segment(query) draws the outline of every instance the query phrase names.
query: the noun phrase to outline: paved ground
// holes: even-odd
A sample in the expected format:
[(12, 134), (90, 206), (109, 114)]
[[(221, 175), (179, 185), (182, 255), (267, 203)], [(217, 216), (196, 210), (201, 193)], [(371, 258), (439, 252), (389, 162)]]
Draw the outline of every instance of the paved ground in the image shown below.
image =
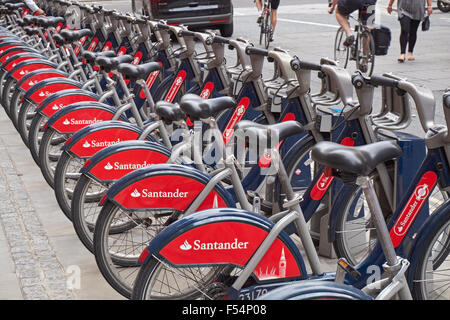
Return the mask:
[[(4, 111), (0, 108), (0, 252), (0, 264), (0, 299), (123, 299), (104, 280), (98, 270), (94, 258), (80, 243), (71, 224), (59, 209), (52, 190), (46, 183), (40, 171)], [(438, 99), (436, 121), (441, 123), (443, 118), (439, 99), (444, 89), (450, 85), (449, 69), (450, 65), (450, 38), (447, 34), (450, 26), (450, 14), (443, 14), (436, 10), (431, 21), (431, 30), (425, 33), (420, 31), (416, 52), (417, 61), (397, 64), (399, 26), (396, 17), (385, 14), (386, 0), (379, 0), (381, 23), (391, 27), (393, 36), (391, 49), (387, 56), (377, 57), (375, 73), (389, 72), (406, 77), (416, 83), (425, 85), (432, 89)], [(335, 32), (337, 28), (334, 17), (326, 13), (326, 1), (302, 0), (283, 0), (279, 12), (279, 22), (274, 45), (286, 49), (304, 59), (317, 62), (323, 56), (332, 57), (332, 46)], [(255, 22), (257, 15), (251, 0), (234, 0), (235, 8), (235, 36), (257, 41), (257, 30)], [(130, 2), (117, 0), (101, 2), (106, 6), (113, 7), (123, 11), (130, 11)], [(411, 130), (418, 135), (422, 134), (415, 120)], [(270, 65), (265, 73), (270, 74)], [(331, 260), (324, 259), (327, 264)]]

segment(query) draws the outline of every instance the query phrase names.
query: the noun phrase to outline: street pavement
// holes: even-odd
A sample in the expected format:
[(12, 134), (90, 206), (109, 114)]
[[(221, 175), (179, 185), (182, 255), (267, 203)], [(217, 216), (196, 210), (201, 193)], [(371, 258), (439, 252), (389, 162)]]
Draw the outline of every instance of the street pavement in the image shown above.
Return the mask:
[[(0, 262), (0, 299), (124, 299), (107, 284), (99, 272), (92, 254), (86, 250), (77, 237), (70, 222), (58, 207), (53, 190), (47, 185), (38, 167), (2, 108), (0, 108), (0, 254), (2, 258)], [(441, 97), (444, 90), (450, 86), (450, 38), (448, 34), (450, 27), (450, 14), (444, 14), (436, 9), (431, 18), (431, 29), (426, 32), (420, 31), (415, 52), (416, 61), (402, 64), (396, 63), (399, 52), (399, 24), (394, 13), (391, 17), (386, 11), (387, 0), (378, 0), (378, 8), (380, 23), (389, 27), (392, 31), (392, 40), (389, 55), (376, 57), (375, 74), (389, 72), (430, 88), (436, 96), (436, 123), (443, 123), (443, 117)], [(327, 1), (301, 0), (281, 0), (278, 23), (273, 46), (279, 47), (308, 61), (318, 62), (321, 57), (333, 57), (333, 44), (337, 25), (334, 15), (327, 14)], [(252, 0), (234, 0), (234, 17), (235, 31), (233, 37), (240, 37), (258, 43), (257, 13)], [(106, 7), (115, 8), (121, 11), (131, 11), (130, 1), (115, 0), (99, 2)], [(416, 117), (408, 131), (420, 136), (424, 136)], [(334, 259), (321, 258), (330, 271), (334, 270)], [(374, 110), (380, 105), (379, 92), (374, 99)], [(264, 74), (268, 78), (271, 74), (271, 66), (267, 65)], [(313, 91), (317, 88), (319, 82), (314, 78)], [(227, 58), (232, 61), (232, 53), (227, 53)]]

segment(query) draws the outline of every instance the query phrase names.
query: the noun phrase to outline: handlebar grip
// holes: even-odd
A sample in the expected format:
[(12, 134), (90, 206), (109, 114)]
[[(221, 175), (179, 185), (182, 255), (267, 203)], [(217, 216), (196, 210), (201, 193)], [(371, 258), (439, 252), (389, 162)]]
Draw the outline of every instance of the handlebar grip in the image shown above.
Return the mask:
[(358, 72), (359, 73), (355, 73), (352, 77), (352, 83), (356, 89), (361, 89), (366, 84), (366, 80), (362, 75), (362, 74)]
[(185, 36), (190, 36), (194, 37), (195, 36), (195, 32), (187, 30), (181, 30), (178, 32), (178, 36), (180, 37)]
[(226, 38), (216, 35), (215, 35), (212, 41), (213, 43), (228, 44), (229, 44), (230, 40)]
[(158, 29), (167, 30), (169, 30), (169, 25), (161, 23), (159, 23), (156, 25)]
[(400, 81), (391, 78), (380, 76), (373, 75), (368, 80), (370, 84), (374, 85), (378, 85), (392, 87), (397, 87), (399, 82)]
[(313, 63), (300, 60), (298, 57), (296, 57), (291, 60), (290, 64), (293, 71), (297, 71), (301, 69), (319, 71), (323, 70), (322, 69), (321, 65)]
[(269, 51), (265, 49), (258, 48), (253, 46), (247, 46), (245, 50), (246, 54), (249, 55), (253, 54), (256, 55), (268, 56)]

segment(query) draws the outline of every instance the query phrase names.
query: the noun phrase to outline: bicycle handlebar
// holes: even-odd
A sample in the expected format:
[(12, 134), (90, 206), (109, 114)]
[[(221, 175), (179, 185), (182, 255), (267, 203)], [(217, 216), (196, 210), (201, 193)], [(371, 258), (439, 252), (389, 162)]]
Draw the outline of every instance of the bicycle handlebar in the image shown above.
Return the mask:
[(365, 84), (369, 84), (375, 86), (382, 86), (389, 87), (398, 88), (399, 81), (388, 77), (373, 75), (369, 78), (365, 78), (362, 74), (358, 72), (352, 76), (352, 83), (356, 89), (361, 89)]
[(297, 71), (301, 69), (312, 70), (317, 71), (321, 71), (322, 69), (321, 65), (320, 64), (310, 63), (312, 62), (301, 61), (298, 57), (294, 57), (291, 61), (290, 64), (293, 71)]
[(213, 44), (214, 43), (229, 44), (230, 40), (226, 38), (216, 35), (215, 35), (212, 40)]
[(269, 51), (265, 49), (258, 48), (253, 46), (247, 46), (245, 50), (246, 54), (250, 55), (252, 54), (265, 56), (267, 57), (269, 53)]
[(190, 36), (195, 37), (196, 35), (196, 33), (192, 31), (188, 30), (181, 29), (180, 31), (179, 29), (178, 35), (179, 37), (186, 36)]
[(159, 29), (164, 30), (169, 30), (169, 25), (161, 23), (157, 23), (156, 27)]

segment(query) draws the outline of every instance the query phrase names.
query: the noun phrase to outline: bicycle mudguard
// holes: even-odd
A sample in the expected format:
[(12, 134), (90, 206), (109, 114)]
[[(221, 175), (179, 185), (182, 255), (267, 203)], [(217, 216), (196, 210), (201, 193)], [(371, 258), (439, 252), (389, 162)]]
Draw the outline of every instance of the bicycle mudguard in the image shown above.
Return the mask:
[[(100, 203), (107, 199), (115, 203), (120, 206), (125, 210), (148, 210), (152, 208), (166, 208), (184, 212), (204, 188), (212, 177), (192, 167), (174, 164), (156, 164), (151, 166), (136, 170), (128, 174), (115, 183), (110, 189)], [(197, 209), (198, 211), (211, 208), (235, 207), (235, 202), (230, 195), (221, 185), (217, 184), (207, 196)]]
[(11, 48), (27, 45), (27, 44), (22, 41), (18, 40), (10, 40), (0, 43), (0, 54), (2, 54), (7, 50)]
[[(421, 248), (425, 245), (425, 241), (431, 236), (436, 226), (444, 225), (441, 221), (447, 220), (450, 213), (450, 199), (448, 199), (440, 205), (438, 209), (433, 212), (422, 225), (418, 232), (414, 233), (418, 236), (412, 240), (410, 245), (406, 249), (405, 256), (410, 263), (409, 269), (406, 276), (407, 278), (408, 284), (412, 287), (416, 268), (418, 263), (420, 263)], [(448, 239), (443, 242), (446, 242), (448, 248)], [(445, 250), (443, 247), (441, 250)]]
[(125, 141), (103, 149), (98, 152), (86, 162), (80, 172), (101, 183), (110, 183), (118, 180), (127, 174), (137, 169), (143, 168), (155, 164), (166, 163), (171, 154), (170, 150), (161, 144), (148, 141), (137, 140)]
[[(256, 298), (259, 300), (373, 300), (373, 298), (360, 290), (348, 285), (336, 283), (331, 281), (307, 280), (308, 281), (294, 282), (283, 285), (267, 293)], [(240, 297), (245, 298), (246, 296), (240, 293)]]
[(18, 47), (13, 47), (4, 51), (1, 55), (0, 53), (0, 65), (3, 65), (8, 59), (13, 57), (18, 54), (25, 53), (35, 53), (40, 54), (37, 50), (31, 47), (27, 46), (16, 46)]
[[(60, 134), (72, 134), (89, 125), (99, 122), (111, 120), (118, 110), (106, 104), (95, 101), (83, 101), (79, 102), (73, 103), (62, 108), (51, 116), (44, 128), (50, 127)], [(119, 120), (128, 122), (128, 120), (125, 116), (121, 116)]]
[(52, 68), (57, 69), (58, 65), (55, 63), (45, 59), (34, 59), (32, 60), (24, 61), (20, 63), (5, 75), (5, 79), (8, 79), (10, 77), (14, 78), (16, 81), (20, 81), (23, 76), (34, 71), (41, 69)]
[(33, 103), (39, 106), (45, 99), (54, 94), (64, 90), (71, 89), (81, 89), (82, 85), (80, 82), (67, 78), (49, 78), (51, 79), (44, 80), (38, 83), (29, 89), (24, 95), (24, 99)]
[[(139, 261), (144, 264), (152, 255), (164, 262), (178, 267), (199, 266), (204, 266), (220, 264), (227, 264), (241, 267), (245, 266), (273, 227), (274, 223), (259, 215), (241, 209), (227, 208), (225, 209), (212, 209), (199, 212), (176, 221), (161, 231), (141, 254)], [(307, 272), (301, 255), (297, 247), (285, 232), (281, 232), (253, 271), (253, 275), (257, 281), (301, 280), (307, 278)]]
[(68, 78), (69, 74), (63, 71), (56, 69), (49, 68), (47, 69), (40, 69), (32, 72), (24, 76), (16, 85), (16, 89), (19, 89), (25, 92), (31, 87), (40, 82), (47, 79), (52, 78)]
[(41, 114), (50, 117), (59, 110), (64, 108), (69, 105), (80, 102), (97, 102), (101, 98), (97, 95), (89, 91), (81, 89), (65, 89), (52, 94), (46, 98), (37, 106), (36, 111)]
[(11, 71), (16, 65), (23, 61), (34, 59), (45, 59), (45, 57), (40, 54), (31, 52), (25, 53), (19, 53), (18, 55), (16, 51), (11, 57), (4, 62), (2, 68), (7, 71)]
[[(122, 141), (135, 140), (139, 137), (142, 132), (142, 129), (135, 125), (127, 122), (111, 120), (109, 121), (105, 121), (89, 125), (78, 131), (70, 138), (66, 142), (62, 149), (75, 157), (82, 158), (90, 158), (97, 152), (104, 148), (115, 144)], [(152, 138), (148, 137), (149, 141)]]

